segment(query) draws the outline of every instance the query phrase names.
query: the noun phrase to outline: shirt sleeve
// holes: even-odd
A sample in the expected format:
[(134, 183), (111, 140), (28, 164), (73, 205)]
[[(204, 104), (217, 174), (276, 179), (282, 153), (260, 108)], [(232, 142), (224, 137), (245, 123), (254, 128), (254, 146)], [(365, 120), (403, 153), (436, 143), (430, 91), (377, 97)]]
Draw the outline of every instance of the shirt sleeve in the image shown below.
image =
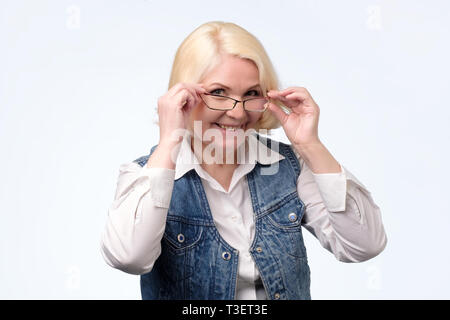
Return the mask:
[(375, 203), (368, 189), (352, 174), (341, 164), (341, 173), (314, 174), (301, 157), (297, 154), (301, 167), (301, 172), (297, 182), (298, 193), (305, 206), (302, 225), (317, 238), (322, 246), (332, 253), (339, 261), (348, 262), (362, 262), (374, 257), (384, 250), (387, 243), (387, 239), (381, 217), (380, 209)]
[(160, 242), (164, 233), (167, 214), (173, 189), (175, 170), (162, 168), (154, 168), (142, 167), (134, 161), (120, 165), (119, 174), (114, 199), (108, 210), (106, 225), (101, 238), (101, 251), (105, 260), (110, 266), (131, 274), (143, 274), (151, 271), (154, 263), (159, 256), (161, 251)]

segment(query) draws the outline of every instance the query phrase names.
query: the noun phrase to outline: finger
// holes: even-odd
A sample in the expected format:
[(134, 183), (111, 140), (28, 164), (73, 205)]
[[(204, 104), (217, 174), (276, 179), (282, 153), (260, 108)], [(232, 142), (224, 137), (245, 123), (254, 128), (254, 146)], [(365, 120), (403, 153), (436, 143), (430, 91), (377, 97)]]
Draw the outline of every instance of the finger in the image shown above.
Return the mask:
[(196, 91), (193, 87), (186, 87), (185, 90), (186, 91), (189, 93), (190, 97), (191, 104), (190, 108), (197, 105), (200, 101), (200, 97), (198, 95)]
[(289, 104), (291, 101), (288, 99), (282, 96), (270, 96), (269, 98), (273, 100), (278, 101), (285, 105)]
[(195, 87), (196, 94), (199, 95), (205, 93), (207, 93), (207, 90), (205, 88), (201, 87)]
[(169, 89), (168, 94), (169, 96), (173, 97), (177, 94), (184, 88), (184, 84), (182, 83), (177, 83)]
[(280, 101), (284, 104), (289, 103), (290, 101), (290, 99), (286, 98), (285, 94), (286, 95), (291, 93), (288, 92), (283, 94), (279, 93), (272, 93), (268, 94), (268, 97), (272, 99)]
[(284, 105), (290, 108), (294, 107), (296, 104), (293, 100), (286, 97), (278, 94), (279, 95), (269, 95), (269, 98), (275, 100), (279, 101)]
[(296, 99), (302, 101), (306, 100), (309, 97), (306, 94), (298, 91), (295, 91), (290, 93), (285, 96), (286, 99)]
[(271, 90), (267, 93), (274, 96), (284, 96), (296, 90), (296, 87), (290, 87), (283, 90)]
[(202, 99), (201, 94), (207, 93), (207, 90), (204, 88), (200, 86), (195, 86), (194, 89), (195, 104), (196, 106), (204, 102), (203, 97)]
[(173, 97), (181, 91), (185, 89), (192, 91), (190, 92), (195, 96), (196, 94), (197, 96), (196, 91), (200, 91), (198, 92), (203, 93), (207, 90), (202, 87), (202, 84), (192, 84), (182, 83), (178, 83), (172, 87), (171, 88), (169, 91), (169, 95)]
[(191, 92), (195, 102), (194, 101), (195, 106), (199, 105), (202, 101), (202, 100), (200, 95), (207, 92), (207, 90), (200, 85), (199, 84), (195, 84), (191, 87), (190, 88), (190, 92)]
[(199, 83), (195, 85), (196, 89), (197, 87), (200, 92), (205, 92), (207, 91), (202, 83)]
[(207, 90), (200, 85), (198, 84), (193, 84), (189, 89), (193, 96), (195, 100), (195, 103), (196, 105), (201, 102), (201, 98), (200, 95), (207, 92)]
[(269, 103), (268, 109), (269, 109), (280, 122), (283, 126), (285, 124), (288, 118), (288, 114), (285, 113), (279, 106), (272, 103)]
[(180, 105), (182, 109), (185, 109), (187, 104), (192, 101), (192, 99), (191, 94), (186, 90), (181, 91), (176, 97), (176, 102), (177, 100), (178, 105)]
[(179, 101), (179, 105), (181, 105), (182, 110), (188, 113), (196, 106), (198, 105), (198, 102), (190, 90), (186, 89), (187, 90), (184, 90), (180, 93), (178, 103)]

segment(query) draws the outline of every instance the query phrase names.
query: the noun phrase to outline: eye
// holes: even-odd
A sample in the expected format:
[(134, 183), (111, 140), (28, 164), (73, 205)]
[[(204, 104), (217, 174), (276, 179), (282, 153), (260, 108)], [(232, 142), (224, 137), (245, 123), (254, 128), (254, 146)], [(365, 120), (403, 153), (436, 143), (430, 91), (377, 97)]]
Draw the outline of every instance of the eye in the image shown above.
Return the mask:
[(254, 96), (260, 96), (260, 92), (257, 90), (251, 90), (249, 91), (248, 92), (248, 93), (253, 92), (255, 93)]
[(219, 92), (222, 91), (224, 91), (224, 89), (218, 88), (219, 89), (215, 89), (209, 92), (212, 94), (222, 95), (223, 94)]
[[(223, 95), (225, 90), (221, 88), (218, 88), (211, 91), (210, 92), (211, 94), (222, 95)], [(247, 92), (246, 96), (259, 96), (261, 95), (259, 91), (257, 90), (251, 90)], [(249, 93), (253, 93), (254, 94), (249, 94)]]

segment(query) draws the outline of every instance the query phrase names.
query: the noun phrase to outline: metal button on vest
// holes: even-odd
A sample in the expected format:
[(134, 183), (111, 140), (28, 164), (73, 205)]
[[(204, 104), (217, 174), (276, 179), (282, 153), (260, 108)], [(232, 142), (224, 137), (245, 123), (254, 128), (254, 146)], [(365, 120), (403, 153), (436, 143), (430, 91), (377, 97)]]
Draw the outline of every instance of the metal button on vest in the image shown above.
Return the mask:
[(231, 254), (229, 252), (225, 251), (222, 253), (222, 258), (225, 260), (230, 260), (231, 256)]
[(257, 247), (256, 250), (259, 254), (260, 253), (263, 251), (261, 247)]
[(297, 215), (293, 212), (291, 213), (289, 213), (288, 218), (291, 222), (295, 222), (297, 219)]
[(185, 239), (184, 235), (180, 233), (181, 234), (178, 234), (177, 238), (178, 242), (183, 243)]
[(279, 293), (275, 293), (274, 296), (274, 298), (278, 300), (280, 298), (280, 294)]

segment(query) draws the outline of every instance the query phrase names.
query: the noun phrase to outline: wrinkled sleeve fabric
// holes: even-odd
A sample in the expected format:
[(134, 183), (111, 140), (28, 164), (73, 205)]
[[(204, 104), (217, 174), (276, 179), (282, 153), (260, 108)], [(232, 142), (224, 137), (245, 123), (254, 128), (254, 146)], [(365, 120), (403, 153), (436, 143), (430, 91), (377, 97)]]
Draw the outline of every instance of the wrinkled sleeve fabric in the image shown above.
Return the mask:
[(131, 274), (143, 274), (151, 271), (154, 263), (161, 253), (161, 240), (164, 234), (166, 219), (174, 184), (175, 170), (163, 168), (154, 168), (142, 167), (134, 161), (120, 165), (115, 195), (114, 199), (108, 210), (106, 225), (101, 237), (101, 251), (105, 260), (110, 266)]
[(341, 262), (362, 262), (374, 257), (384, 250), (387, 243), (387, 238), (382, 221), (380, 209), (374, 201), (369, 191), (350, 171), (340, 164), (341, 172), (316, 174), (308, 167), (303, 159), (295, 152), (300, 162), (301, 170), (297, 183), (299, 197), (305, 205), (305, 209), (302, 222), (304, 227), (318, 239), (322, 246), (332, 253)]

